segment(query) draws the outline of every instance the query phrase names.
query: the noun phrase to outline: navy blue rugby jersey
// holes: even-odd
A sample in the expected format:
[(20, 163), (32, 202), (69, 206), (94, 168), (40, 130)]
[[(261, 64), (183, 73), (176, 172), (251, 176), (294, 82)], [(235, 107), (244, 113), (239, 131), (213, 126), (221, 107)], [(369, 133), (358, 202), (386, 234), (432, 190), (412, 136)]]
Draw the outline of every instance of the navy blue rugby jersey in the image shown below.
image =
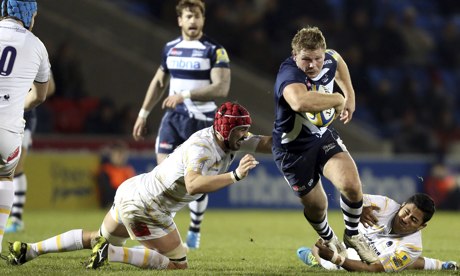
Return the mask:
[[(171, 77), (170, 82), (169, 95), (210, 85), (211, 83), (210, 75), (211, 69), (218, 67), (225, 68), (229, 68), (230, 61), (227, 53), (223, 46), (214, 41), (204, 34), (199, 40), (188, 41), (184, 40), (182, 36), (166, 44), (163, 50), (161, 68), (166, 73), (170, 74)], [(176, 107), (176, 112), (184, 113), (200, 117), (205, 113), (214, 112), (216, 108), (214, 101), (193, 101), (190, 99), (185, 99), (184, 103)]]
[(338, 54), (333, 50), (328, 49), (325, 54), (325, 58), (322, 70), (317, 77), (313, 79), (309, 79), (303, 71), (298, 68), (292, 57), (287, 58), (280, 66), (274, 87), (275, 113), (275, 119), (273, 131), (273, 144), (275, 147), (287, 150), (303, 150), (308, 148), (312, 142), (317, 141), (329, 129), (326, 127), (318, 127), (314, 125), (299, 113), (293, 111), (283, 96), (283, 91), (286, 86), (293, 83), (302, 83), (306, 85), (308, 90), (314, 90), (315, 86), (324, 85), (331, 94), (333, 92), (334, 80), (337, 67)]

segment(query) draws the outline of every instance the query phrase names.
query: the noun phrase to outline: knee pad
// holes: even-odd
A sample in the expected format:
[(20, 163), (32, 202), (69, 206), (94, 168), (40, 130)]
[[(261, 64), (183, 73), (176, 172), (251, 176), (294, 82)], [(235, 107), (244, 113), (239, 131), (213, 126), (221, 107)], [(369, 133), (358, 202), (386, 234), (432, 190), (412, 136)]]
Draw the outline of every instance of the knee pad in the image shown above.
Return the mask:
[(104, 237), (110, 244), (117, 246), (123, 246), (126, 242), (127, 238), (115, 236), (109, 233), (105, 227), (104, 224), (102, 224), (99, 231), (100, 235)]
[(163, 254), (161, 254), (169, 258), (171, 261), (176, 262), (186, 262), (186, 259), (187, 247), (184, 246), (183, 243), (180, 243), (180, 245), (171, 251)]

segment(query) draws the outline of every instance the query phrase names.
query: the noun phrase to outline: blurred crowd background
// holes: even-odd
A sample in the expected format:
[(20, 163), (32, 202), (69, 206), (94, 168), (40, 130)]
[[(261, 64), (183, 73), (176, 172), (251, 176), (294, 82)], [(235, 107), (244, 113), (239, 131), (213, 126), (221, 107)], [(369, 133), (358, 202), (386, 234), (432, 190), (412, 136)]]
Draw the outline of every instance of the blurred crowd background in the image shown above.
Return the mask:
[[(356, 93), (357, 107), (355, 118), (364, 122), (367, 130), (380, 137), (392, 141), (394, 153), (429, 153), (444, 154), (451, 144), (460, 141), (460, 111), (457, 107), (460, 103), (460, 95), (456, 92), (460, 82), (460, 52), (456, 49), (460, 43), (460, 4), (454, 0), (435, 1), (431, 0), (312, 0), (306, 1), (284, 0), (205, 0), (207, 6), (205, 32), (226, 47), (232, 60), (270, 80), (275, 80), (278, 64), (290, 54), (290, 40), (297, 30), (304, 26), (315, 25), (323, 31), (329, 47), (341, 53), (349, 67)], [(80, 65), (78, 47), (64, 40), (50, 55), (57, 87), (56, 94), (41, 110), (38, 132), (45, 133), (130, 135), (140, 104), (117, 105), (113, 98), (94, 98), (86, 87)], [(167, 27), (179, 34), (175, 9), (176, 1), (164, 0), (117, 0), (111, 2), (127, 12)]]

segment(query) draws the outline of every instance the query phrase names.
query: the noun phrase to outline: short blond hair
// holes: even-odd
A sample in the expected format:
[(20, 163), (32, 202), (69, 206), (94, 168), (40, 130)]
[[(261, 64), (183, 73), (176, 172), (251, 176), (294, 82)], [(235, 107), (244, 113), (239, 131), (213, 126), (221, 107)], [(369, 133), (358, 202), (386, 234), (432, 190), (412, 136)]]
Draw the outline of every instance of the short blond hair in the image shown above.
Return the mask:
[(318, 27), (306, 27), (298, 31), (292, 40), (291, 45), (293, 52), (298, 53), (302, 50), (309, 50), (326, 49), (326, 41), (322, 33)]
[(176, 7), (176, 12), (178, 17), (180, 17), (182, 14), (183, 10), (187, 9), (192, 10), (193, 10), (196, 8), (198, 8), (201, 12), (204, 17), (205, 11), (205, 3), (201, 0), (180, 0)]

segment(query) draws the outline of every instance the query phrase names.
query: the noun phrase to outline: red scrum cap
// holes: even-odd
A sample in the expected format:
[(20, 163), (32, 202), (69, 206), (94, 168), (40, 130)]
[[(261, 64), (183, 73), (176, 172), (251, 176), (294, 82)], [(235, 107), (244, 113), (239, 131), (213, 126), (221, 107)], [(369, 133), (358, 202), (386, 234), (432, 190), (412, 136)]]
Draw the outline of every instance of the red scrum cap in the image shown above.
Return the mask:
[(227, 141), (229, 137), (232, 130), (237, 127), (250, 127), (252, 121), (249, 113), (246, 108), (239, 104), (230, 102), (225, 102), (220, 106), (215, 115), (214, 124), (214, 130), (221, 135), (224, 139), (224, 141)]

